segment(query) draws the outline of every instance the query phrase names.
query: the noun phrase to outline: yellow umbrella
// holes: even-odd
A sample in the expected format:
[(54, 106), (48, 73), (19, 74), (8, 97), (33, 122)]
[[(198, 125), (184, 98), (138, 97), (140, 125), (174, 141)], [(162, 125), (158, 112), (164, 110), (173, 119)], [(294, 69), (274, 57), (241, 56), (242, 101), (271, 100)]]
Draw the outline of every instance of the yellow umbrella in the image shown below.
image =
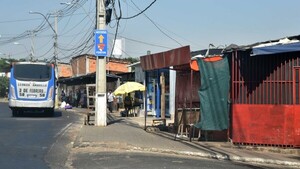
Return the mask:
[(145, 91), (146, 87), (145, 89), (145, 86), (139, 83), (135, 82), (127, 82), (123, 84), (118, 87), (113, 93), (115, 95), (119, 95), (133, 92), (134, 91)]

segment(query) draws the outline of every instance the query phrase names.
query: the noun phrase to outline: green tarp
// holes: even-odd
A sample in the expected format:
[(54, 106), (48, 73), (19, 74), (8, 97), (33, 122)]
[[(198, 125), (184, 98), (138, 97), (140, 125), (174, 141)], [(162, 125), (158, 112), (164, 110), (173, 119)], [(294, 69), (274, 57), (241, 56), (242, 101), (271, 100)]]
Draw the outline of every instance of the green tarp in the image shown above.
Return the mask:
[(197, 58), (201, 80), (200, 90), (198, 91), (200, 99), (200, 122), (195, 125), (198, 128), (205, 130), (223, 130), (228, 128), (228, 118), (229, 111), (228, 106), (229, 82), (230, 78), (229, 71), (229, 66), (227, 57), (224, 57), (221, 61), (207, 62), (200, 58)]

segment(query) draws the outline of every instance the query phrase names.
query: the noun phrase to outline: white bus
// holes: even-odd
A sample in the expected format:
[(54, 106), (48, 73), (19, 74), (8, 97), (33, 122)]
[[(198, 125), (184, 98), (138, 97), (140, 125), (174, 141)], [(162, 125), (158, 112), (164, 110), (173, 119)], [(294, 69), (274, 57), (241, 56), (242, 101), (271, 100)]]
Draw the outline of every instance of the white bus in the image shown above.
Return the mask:
[(37, 62), (17, 62), (12, 64), (9, 90), (9, 106), (12, 111), (12, 115), (16, 116), (28, 110), (33, 112), (37, 111), (41, 111), (48, 114), (52, 116), (54, 112), (55, 100), (55, 76), (54, 65), (49, 63)]

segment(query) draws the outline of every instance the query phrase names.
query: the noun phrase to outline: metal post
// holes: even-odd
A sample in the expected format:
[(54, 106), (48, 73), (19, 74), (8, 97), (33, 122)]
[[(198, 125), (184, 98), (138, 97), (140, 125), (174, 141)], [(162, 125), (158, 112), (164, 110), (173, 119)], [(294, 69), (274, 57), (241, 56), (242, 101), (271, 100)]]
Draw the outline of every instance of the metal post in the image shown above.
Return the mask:
[(171, 67), (169, 79), (170, 84), (169, 97), (169, 110), (171, 118), (171, 121), (174, 122), (175, 122), (175, 99), (176, 95), (175, 97), (176, 85), (176, 71), (172, 69), (174, 68), (172, 67)]
[[(160, 80), (161, 88), (161, 119), (165, 119), (165, 79), (164, 72), (161, 72)], [(165, 123), (164, 125), (166, 125)]]
[[(106, 78), (106, 58), (104, 57), (97, 57), (96, 64), (96, 101), (97, 107), (96, 105), (95, 120), (95, 125), (98, 126), (105, 126), (107, 125), (106, 118), (107, 113), (106, 106)], [(96, 15), (96, 29), (99, 30), (104, 30), (106, 26), (105, 24), (106, 16), (104, 2), (104, 0), (97, 0), (96, 9), (97, 10)]]
[(148, 74), (146, 70), (145, 73), (145, 77), (144, 84), (146, 87), (145, 94), (144, 109), (144, 130), (148, 129), (147, 128), (146, 124), (147, 120), (148, 102), (147, 97), (148, 99), (148, 91), (147, 93), (148, 85)]

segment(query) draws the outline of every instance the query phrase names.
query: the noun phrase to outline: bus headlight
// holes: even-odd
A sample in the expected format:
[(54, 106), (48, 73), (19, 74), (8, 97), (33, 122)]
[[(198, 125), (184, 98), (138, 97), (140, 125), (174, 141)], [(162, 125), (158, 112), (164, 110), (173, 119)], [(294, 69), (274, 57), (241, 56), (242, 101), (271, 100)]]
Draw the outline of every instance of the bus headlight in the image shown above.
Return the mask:
[(12, 99), (16, 99), (15, 89), (13, 85), (10, 85), (10, 98)]
[(50, 87), (48, 95), (48, 100), (51, 100), (53, 97), (53, 93), (54, 87), (52, 87), (54, 86)]

